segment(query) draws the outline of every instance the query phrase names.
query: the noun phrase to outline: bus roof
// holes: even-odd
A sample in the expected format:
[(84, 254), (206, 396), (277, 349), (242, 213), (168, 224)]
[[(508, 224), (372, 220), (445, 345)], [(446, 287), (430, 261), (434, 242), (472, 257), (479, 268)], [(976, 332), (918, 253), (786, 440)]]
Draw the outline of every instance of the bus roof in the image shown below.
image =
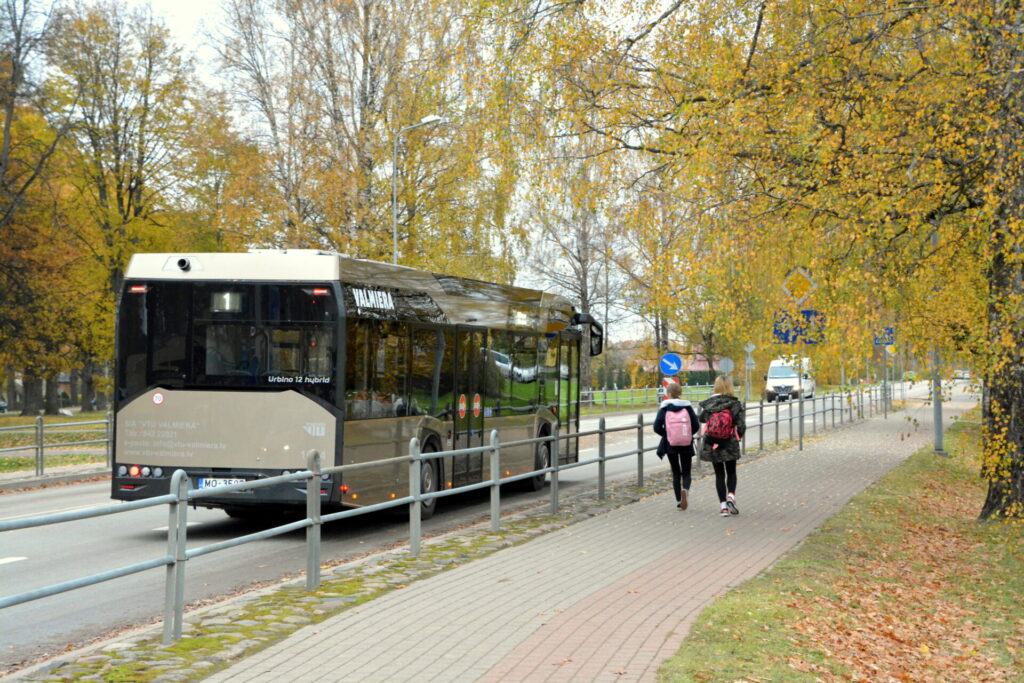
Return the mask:
[(570, 325), (575, 308), (565, 297), (537, 290), (423, 271), (403, 266), (347, 257), (334, 253), (305, 249), (257, 250), (241, 253), (150, 253), (133, 255), (126, 270), (125, 280), (218, 281), (247, 282), (338, 282), (346, 284), (428, 294), (451, 323), (518, 328), (554, 332)]

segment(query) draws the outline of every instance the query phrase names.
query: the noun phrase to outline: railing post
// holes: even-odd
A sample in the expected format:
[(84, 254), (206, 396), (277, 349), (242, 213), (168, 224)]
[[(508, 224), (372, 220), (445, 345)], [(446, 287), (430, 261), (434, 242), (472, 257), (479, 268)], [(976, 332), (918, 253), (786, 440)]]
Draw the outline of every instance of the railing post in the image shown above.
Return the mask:
[(36, 441), (35, 448), (35, 476), (42, 476), (44, 472), (44, 428), (43, 417), (40, 415), (35, 418), (35, 437)]
[(413, 500), (409, 505), (410, 531), (410, 555), (414, 557), (418, 556), (420, 552), (421, 530), (421, 508), (420, 495), (421, 469), (420, 446), (418, 438), (411, 438), (409, 452), (410, 461), (409, 466), (409, 492)]
[(759, 402), (759, 450), (760, 451), (764, 450), (763, 424), (764, 414), (764, 406), (763, 397), (759, 397)]
[(550, 482), (550, 510), (551, 514), (557, 514), (559, 507), (559, 483), (558, 472), (560, 433), (560, 425), (556, 424), (553, 438), (551, 442), (552, 446), (550, 450), (550, 460), (549, 464), (552, 468)]
[(801, 390), (798, 403), (798, 426), (799, 450), (803, 451), (804, 427), (804, 396)]
[(778, 445), (779, 443), (779, 403), (778, 397), (776, 397), (775, 404), (775, 418), (774, 422), (775, 430), (775, 445)]
[(644, 484), (644, 469), (643, 465), (644, 445), (643, 430), (644, 422), (642, 412), (637, 417), (637, 486), (642, 488)]
[(500, 531), (500, 515), (501, 511), (500, 492), (500, 448), (498, 432), (495, 428), (491, 433), (490, 445), (492, 450), (490, 460), (490, 476), (492, 483), (490, 489), (490, 504), (491, 528), (494, 533)]
[(166, 567), (163, 643), (169, 644), (180, 639), (182, 634), (184, 602), (187, 520), (187, 511), (189, 479), (184, 470), (177, 469), (173, 474), (170, 484), (170, 492), (177, 497), (176, 501), (169, 504), (168, 533), (167, 553), (174, 561)]
[(606, 468), (606, 427), (605, 418), (601, 417), (599, 421), (598, 467), (598, 500), (604, 500), (606, 494), (605, 490)]
[(307, 563), (306, 574), (307, 572), (306, 590), (312, 592), (320, 587), (321, 531), (322, 524), (321, 517), (321, 497), (320, 493), (321, 479), (321, 467), (320, 454), (314, 449), (307, 456), (307, 469), (312, 473), (310, 478), (307, 482), (306, 503), (306, 515), (312, 524), (306, 529)]

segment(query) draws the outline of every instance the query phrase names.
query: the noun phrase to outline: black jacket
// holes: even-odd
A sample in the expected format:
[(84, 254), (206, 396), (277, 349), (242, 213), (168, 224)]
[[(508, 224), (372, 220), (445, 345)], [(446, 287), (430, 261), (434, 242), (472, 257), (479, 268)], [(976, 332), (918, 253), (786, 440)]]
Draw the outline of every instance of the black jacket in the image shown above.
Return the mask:
[(673, 446), (668, 443), (665, 422), (667, 411), (676, 412), (682, 410), (687, 410), (691, 421), (691, 428), (695, 444), (697, 440), (697, 433), (701, 427), (696, 413), (688, 400), (682, 399), (667, 399), (661, 404), (653, 425), (653, 431), (661, 437), (660, 443), (656, 452), (659, 457), (663, 457), (667, 453), (672, 452), (679, 455), (691, 456), (695, 454), (694, 445), (686, 446)]
[[(744, 405), (735, 397), (730, 395), (714, 394), (700, 403), (701, 408), (700, 423), (706, 423), (712, 413), (722, 410), (728, 410), (732, 413), (734, 426), (741, 439), (745, 433)], [(712, 438), (705, 438), (702, 445), (701, 460), (712, 462), (720, 462), (740, 459), (739, 440), (734, 436), (726, 442), (716, 444)]]

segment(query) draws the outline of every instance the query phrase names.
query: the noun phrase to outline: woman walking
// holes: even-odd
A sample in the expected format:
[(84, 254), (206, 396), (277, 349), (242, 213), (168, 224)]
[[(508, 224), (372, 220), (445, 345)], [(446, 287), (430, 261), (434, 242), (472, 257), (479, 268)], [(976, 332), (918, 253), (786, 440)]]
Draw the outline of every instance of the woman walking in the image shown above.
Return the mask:
[(712, 395), (700, 403), (701, 409), (700, 420), (704, 437), (700, 458), (705, 461), (711, 462), (714, 468), (716, 488), (720, 503), (720, 516), (739, 515), (735, 494), (737, 483), (736, 462), (740, 457), (739, 441), (745, 433), (744, 405), (733, 395), (733, 383), (727, 376), (718, 376), (715, 381)]
[(667, 456), (672, 472), (672, 480), (677, 506), (681, 510), (686, 510), (688, 506), (688, 493), (691, 483), (691, 472), (692, 458), (695, 453), (693, 442), (699, 424), (697, 416), (689, 401), (681, 399), (681, 385), (673, 382), (667, 386), (667, 396), (659, 408), (653, 427), (654, 432), (662, 437), (657, 450), (659, 458)]

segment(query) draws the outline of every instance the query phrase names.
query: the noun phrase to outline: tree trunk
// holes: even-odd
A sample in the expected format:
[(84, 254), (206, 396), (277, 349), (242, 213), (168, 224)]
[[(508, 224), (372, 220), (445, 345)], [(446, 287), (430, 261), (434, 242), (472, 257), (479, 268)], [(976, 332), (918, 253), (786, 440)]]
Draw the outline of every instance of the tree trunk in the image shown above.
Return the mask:
[(993, 187), (992, 197), (999, 202), (993, 219), (990, 247), (993, 255), (988, 272), (988, 340), (998, 356), (986, 373), (987, 395), (983, 406), (984, 442), (983, 472), (990, 486), (980, 517), (1024, 517), (1024, 238), (1024, 169), (1020, 166), (1024, 147), (1024, 123), (1020, 116), (1024, 103), (1024, 54), (1019, 37), (1024, 30), (1024, 17), (1020, 2), (1000, 3), (980, 46), (990, 73), (997, 75), (989, 84), (988, 94), (999, 126), (994, 133), (996, 155), (993, 173), (998, 182)]
[(44, 413), (47, 415), (58, 415), (60, 412), (60, 390), (57, 373), (47, 377), (44, 382), (45, 387), (44, 394)]
[(37, 416), (42, 408), (42, 389), (40, 380), (34, 376), (27, 374), (23, 374), (23, 395), (24, 399), (21, 416)]

